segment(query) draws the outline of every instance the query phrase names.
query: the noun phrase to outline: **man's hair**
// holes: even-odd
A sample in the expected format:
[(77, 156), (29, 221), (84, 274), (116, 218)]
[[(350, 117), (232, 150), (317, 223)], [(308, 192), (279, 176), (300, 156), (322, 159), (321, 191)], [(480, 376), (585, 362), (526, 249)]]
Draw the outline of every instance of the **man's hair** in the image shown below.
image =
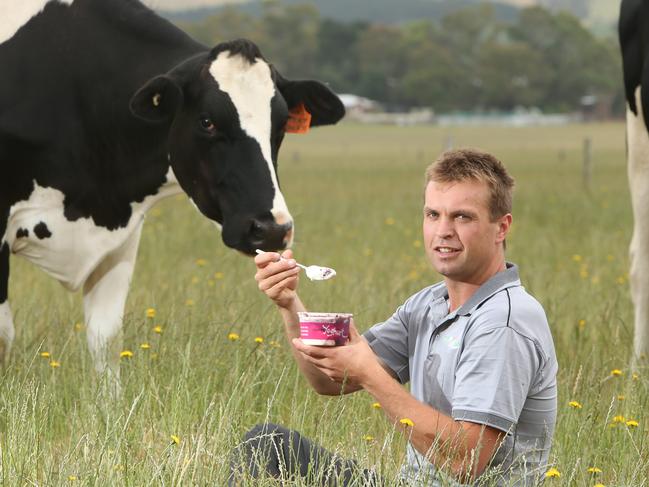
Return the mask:
[(429, 182), (446, 183), (472, 181), (483, 182), (488, 185), (490, 194), (488, 205), (491, 220), (494, 221), (512, 211), (512, 196), (514, 181), (502, 163), (491, 154), (474, 149), (461, 149), (443, 152), (426, 170), (426, 186)]

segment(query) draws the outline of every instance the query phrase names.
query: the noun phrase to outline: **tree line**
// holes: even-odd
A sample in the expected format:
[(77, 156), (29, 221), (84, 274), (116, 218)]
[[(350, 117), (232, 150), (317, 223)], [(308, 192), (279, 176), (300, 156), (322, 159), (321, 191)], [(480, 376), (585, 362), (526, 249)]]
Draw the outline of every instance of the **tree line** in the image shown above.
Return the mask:
[(608, 102), (614, 112), (621, 113), (624, 105), (620, 56), (617, 38), (597, 38), (571, 14), (564, 12), (555, 13), (542, 7), (523, 8), (515, 21), (507, 22), (497, 18), (492, 7), (484, 4), (455, 11), (437, 20), (424, 19), (396, 25), (361, 22), (343, 22), (321, 17), (317, 9), (310, 4), (284, 5), (278, 2), (265, 2), (261, 16), (255, 16), (230, 7), (201, 21), (182, 25), (187, 32), (209, 45), (233, 38), (246, 37), (257, 43), (265, 56), (287, 77), (321, 79), (338, 93), (351, 93), (374, 99), (396, 109), (427, 106), (439, 112), (458, 110), (510, 110), (516, 107), (536, 107), (548, 112), (566, 112), (580, 109), (587, 96)]

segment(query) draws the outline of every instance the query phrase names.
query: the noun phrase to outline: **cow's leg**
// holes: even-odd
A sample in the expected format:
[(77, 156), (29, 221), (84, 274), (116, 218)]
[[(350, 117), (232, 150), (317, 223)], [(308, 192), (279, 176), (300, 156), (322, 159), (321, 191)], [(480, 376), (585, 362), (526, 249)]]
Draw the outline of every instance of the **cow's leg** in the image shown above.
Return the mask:
[(638, 111), (637, 116), (627, 109), (628, 174), (634, 222), (633, 234), (630, 246), (630, 286), (635, 314), (634, 341), (634, 361), (645, 360), (649, 355), (649, 136), (644, 122), (638, 89), (636, 96)]
[(141, 222), (125, 243), (118, 249), (106, 257), (89, 277), (84, 285), (84, 307), (88, 344), (93, 358), (96, 371), (100, 374), (106, 373), (111, 382), (117, 385), (119, 378), (119, 355), (122, 343), (122, 336), (121, 332), (124, 309), (137, 252), (142, 226)]
[(4, 364), (9, 353), (14, 337), (14, 328), (12, 315), (8, 300), (9, 259), (9, 245), (6, 243), (0, 245), (0, 364)]

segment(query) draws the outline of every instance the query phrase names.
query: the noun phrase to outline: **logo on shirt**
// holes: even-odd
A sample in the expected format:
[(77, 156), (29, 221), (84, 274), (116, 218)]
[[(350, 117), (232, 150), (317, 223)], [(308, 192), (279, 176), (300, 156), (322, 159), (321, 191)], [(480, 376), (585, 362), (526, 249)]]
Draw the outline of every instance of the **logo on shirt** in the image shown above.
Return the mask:
[(447, 335), (443, 337), (444, 342), (446, 343), (449, 348), (454, 349), (458, 349), (460, 346), (460, 342), (459, 338), (448, 335)]

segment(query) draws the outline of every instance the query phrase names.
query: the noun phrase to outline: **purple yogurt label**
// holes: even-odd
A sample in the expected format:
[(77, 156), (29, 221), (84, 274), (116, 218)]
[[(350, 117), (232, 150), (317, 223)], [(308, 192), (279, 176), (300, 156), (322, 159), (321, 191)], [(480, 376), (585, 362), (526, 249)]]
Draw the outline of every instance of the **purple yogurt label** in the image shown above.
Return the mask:
[(329, 346), (336, 346), (343, 345), (348, 341), (349, 335), (349, 327), (352, 316), (351, 314), (327, 313), (303, 313), (299, 313), (300, 323), (300, 338), (314, 344)]

